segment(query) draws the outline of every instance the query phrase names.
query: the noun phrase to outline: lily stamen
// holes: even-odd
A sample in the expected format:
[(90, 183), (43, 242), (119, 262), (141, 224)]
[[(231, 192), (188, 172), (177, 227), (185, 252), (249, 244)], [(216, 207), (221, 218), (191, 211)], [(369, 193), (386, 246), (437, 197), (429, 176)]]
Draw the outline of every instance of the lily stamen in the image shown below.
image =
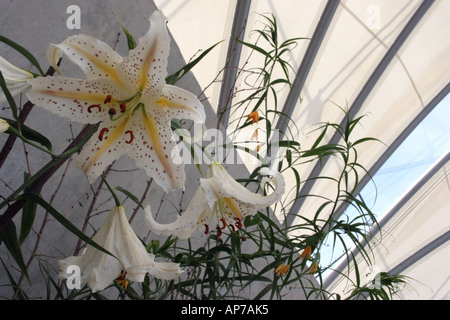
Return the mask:
[(103, 128), (100, 132), (98, 138), (101, 142), (102, 141), (104, 137), (104, 134), (109, 131), (108, 128)]
[(120, 112), (123, 113), (125, 112), (127, 107), (126, 108), (126, 103), (122, 103), (118, 106), (120, 107)]
[(240, 219), (236, 217), (233, 219), (237, 222), (235, 224), (238, 229), (241, 229), (242, 228), (242, 224), (241, 219)]
[(104, 102), (105, 104), (110, 103), (112, 99), (112, 95), (107, 95), (107, 96)]
[(124, 141), (128, 144), (131, 144), (132, 143), (134, 139), (134, 135), (132, 130), (129, 130), (124, 133), (129, 134), (130, 134), (130, 140)]
[(205, 226), (205, 234), (209, 234), (209, 227), (206, 223), (204, 226)]
[(87, 109), (88, 113), (92, 113), (92, 108), (98, 108), (100, 113), (101, 111), (102, 110), (100, 105), (90, 105)]

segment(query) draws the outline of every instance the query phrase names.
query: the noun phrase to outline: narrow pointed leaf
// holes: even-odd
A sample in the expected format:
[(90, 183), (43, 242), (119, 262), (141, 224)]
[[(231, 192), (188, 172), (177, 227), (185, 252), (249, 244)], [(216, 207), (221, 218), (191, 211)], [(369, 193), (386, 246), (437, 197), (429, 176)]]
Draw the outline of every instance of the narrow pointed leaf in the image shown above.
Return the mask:
[(38, 69), (42, 76), (44, 76), (44, 73), (39, 64), (39, 63), (35, 57), (26, 49), (20, 45), (13, 41), (5, 37), (0, 35), (0, 41), (8, 45), (13, 48), (20, 53), (26, 58)]

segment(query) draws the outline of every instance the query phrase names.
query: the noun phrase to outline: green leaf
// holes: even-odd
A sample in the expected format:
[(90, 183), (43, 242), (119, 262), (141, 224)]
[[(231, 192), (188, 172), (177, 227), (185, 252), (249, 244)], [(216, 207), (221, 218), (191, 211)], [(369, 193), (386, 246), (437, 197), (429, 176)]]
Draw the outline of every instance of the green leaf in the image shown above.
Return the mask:
[(212, 46), (206, 50), (197, 58), (173, 74), (165, 78), (166, 83), (172, 85), (179, 81), (183, 76), (187, 73), (199, 62), (215, 47), (220, 43), (223, 41), (220, 41)]
[(0, 86), (4, 93), (13, 114), (14, 119), (18, 120), (17, 106), (9, 90), (8, 89), (2, 73), (0, 70)]
[(128, 197), (134, 202), (139, 205), (140, 208), (143, 209), (145, 209), (144, 208), (137, 197), (133, 194), (127, 190), (119, 186), (117, 187), (116, 187), (113, 189), (119, 191), (123, 193)]
[[(21, 130), (21, 134), (27, 139), (38, 143), (46, 148), (50, 151), (52, 151), (52, 145), (48, 138), (47, 138), (43, 135), (35, 130), (30, 128), (30, 127), (23, 125), (20, 126)], [(16, 121), (9, 119), (3, 118), (10, 126), (14, 127), (17, 123)]]
[(88, 244), (97, 249), (107, 254), (116, 258), (114, 255), (102, 247), (90, 238), (87, 236), (68, 220), (48, 203), (42, 198), (34, 194), (30, 193), (25, 193), (18, 198), (20, 199), (32, 201), (38, 204), (46, 210), (50, 214), (60, 223), (76, 236)]
[[(22, 212), (21, 223), (21, 225), (19, 239), (19, 245), (22, 245), (25, 240), (30, 232), (34, 222), (37, 208), (37, 204), (35, 202), (29, 201), (24, 205)], [(29, 174), (25, 173), (24, 177), (24, 181), (25, 181), (30, 177)]]
[(26, 58), (38, 69), (42, 76), (44, 76), (44, 73), (41, 68), (38, 61), (37, 60), (29, 51), (20, 45), (13, 41), (5, 37), (0, 35), (0, 41), (8, 45), (13, 48), (20, 53)]
[(116, 18), (121, 26), (126, 36), (127, 40), (127, 42), (129, 50), (135, 49), (137, 45), (136, 44), (135, 38), (133, 36), (126, 28), (118, 18), (116, 15)]
[(21, 249), (19, 244), (15, 225), (12, 219), (0, 232), (0, 236), (3, 242), (20, 269), (26, 277), (31, 285), (31, 282), (24, 261)]

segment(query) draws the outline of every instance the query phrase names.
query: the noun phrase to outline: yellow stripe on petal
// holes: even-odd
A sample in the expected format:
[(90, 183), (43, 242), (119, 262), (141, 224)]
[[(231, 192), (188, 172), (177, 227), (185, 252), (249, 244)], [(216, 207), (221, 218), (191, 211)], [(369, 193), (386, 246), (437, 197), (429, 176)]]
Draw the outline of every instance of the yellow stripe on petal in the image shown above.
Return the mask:
[(113, 79), (114, 80), (123, 88), (125, 88), (125, 87), (120, 80), (116, 72), (115, 68), (101, 61), (96, 57), (80, 47), (72, 43), (64, 43), (68, 46), (72, 48), (84, 56), (98, 68)]
[(159, 134), (159, 131), (153, 119), (148, 115), (146, 111), (142, 107), (142, 112), (143, 116), (142, 117), (145, 128), (152, 141), (154, 149), (163, 166), (171, 179), (175, 182), (175, 177), (171, 166), (168, 160), (168, 156), (165, 153), (161, 144), (161, 138)]
[(226, 204), (232, 212), (233, 213), (235, 217), (239, 218), (241, 221), (244, 217), (242, 213), (239, 209), (235, 202), (232, 198), (226, 197), (228, 198), (223, 198)]
[(157, 47), (156, 45), (158, 37), (156, 36), (147, 54), (143, 60), (144, 60), (144, 62), (140, 70), (140, 75), (138, 85), (138, 91), (141, 92), (145, 89), (149, 80), (148, 77), (148, 71), (150, 68), (155, 58), (156, 51)]
[(194, 113), (201, 119), (202, 117), (202, 115), (196, 110), (184, 104), (172, 101), (164, 97), (160, 97), (155, 103), (162, 107), (166, 107), (170, 109), (179, 109), (187, 111)]
[(109, 148), (125, 134), (125, 131), (129, 117), (125, 117), (118, 125), (115, 129), (110, 132), (108, 132), (108, 136), (105, 140), (105, 141), (98, 151), (95, 152), (95, 154), (87, 165), (85, 166), (84, 171), (87, 172)]

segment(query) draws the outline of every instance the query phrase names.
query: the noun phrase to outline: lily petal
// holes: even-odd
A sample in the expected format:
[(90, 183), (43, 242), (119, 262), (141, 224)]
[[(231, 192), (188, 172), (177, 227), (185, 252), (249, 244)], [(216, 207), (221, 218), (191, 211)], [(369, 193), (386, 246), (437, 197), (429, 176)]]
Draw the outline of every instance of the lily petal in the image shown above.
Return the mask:
[(183, 188), (185, 178), (184, 165), (182, 161), (166, 116), (161, 110), (149, 108), (141, 108), (141, 110), (137, 110), (132, 119), (132, 126), (134, 134), (134, 141), (130, 146), (129, 157), (134, 160), (139, 167), (144, 169), (166, 192), (175, 189)]
[(5, 120), (0, 118), (0, 133), (3, 132), (5, 132), (7, 129), (8, 131), (9, 125)]
[(93, 183), (112, 162), (117, 159), (128, 151), (128, 146), (127, 142), (129, 138), (126, 134), (129, 127), (129, 118), (124, 118), (119, 121), (106, 121), (100, 125), (96, 134), (86, 144), (79, 155), (76, 161), (76, 166), (83, 170), (86, 174), (90, 183)]
[(204, 108), (199, 100), (191, 93), (181, 88), (170, 85), (165, 85), (162, 90), (161, 97), (157, 100), (157, 104), (165, 108), (168, 113), (169, 119), (177, 118), (178, 119), (188, 119), (192, 120), (196, 122), (205, 122), (205, 113)]
[(210, 207), (212, 207), (219, 198), (234, 198), (246, 204), (252, 204), (257, 209), (263, 209), (280, 200), (285, 188), (285, 184), (283, 176), (278, 172), (272, 171), (267, 168), (262, 168), (259, 174), (273, 176), (269, 179), (266, 178), (262, 180), (263, 187), (269, 180), (275, 185), (275, 189), (270, 195), (265, 196), (251, 192), (239, 183), (233, 178), (229, 174), (220, 164), (215, 165), (213, 164), (208, 168), (207, 179), (201, 179), (200, 183), (205, 193), (206, 198)]
[[(124, 93), (118, 85), (113, 81), (104, 79), (91, 81), (64, 77), (49, 77), (38, 77), (29, 81), (33, 88), (27, 94), (29, 100), (34, 103), (54, 113), (73, 121), (84, 123), (96, 123), (109, 118), (108, 112), (109, 110), (108, 106), (104, 103), (107, 96), (111, 95), (119, 99), (124, 97)], [(100, 105), (100, 108), (89, 108), (94, 105)]]
[(167, 74), (167, 59), (169, 54), (170, 40), (166, 25), (167, 20), (160, 11), (155, 11), (150, 18), (150, 27), (147, 33), (139, 39), (138, 44), (134, 49), (130, 50), (129, 55), (123, 59), (123, 62), (118, 65), (117, 70), (119, 77), (125, 80), (131, 90), (137, 90), (142, 93), (145, 98), (152, 101), (156, 101), (159, 97), (162, 89), (165, 84), (165, 78)]
[(186, 211), (173, 222), (165, 224), (160, 224), (154, 220), (150, 206), (146, 206), (144, 209), (145, 215), (144, 217), (149, 229), (157, 234), (168, 235), (166, 236), (172, 235), (182, 239), (188, 239), (192, 233), (198, 230), (198, 223), (201, 216), (207, 216), (212, 217), (212, 213), (208, 206), (206, 206), (203, 196), (203, 192), (200, 187), (194, 195)]
[(87, 282), (93, 292), (102, 290), (112, 283), (123, 270), (126, 270), (128, 280), (136, 282), (143, 282), (146, 272), (159, 279), (170, 280), (177, 278), (182, 273), (178, 264), (166, 262), (155, 262), (153, 254), (149, 254), (129, 224), (122, 206), (117, 206), (111, 210), (104, 224), (93, 237), (94, 241), (113, 254), (115, 258), (90, 246), (87, 247), (81, 256), (76, 257), (72, 256), (60, 261), (59, 262), (60, 269), (59, 278), (67, 278), (70, 276), (67, 272), (67, 268), (71, 265), (77, 265), (82, 272), (80, 279), (82, 283)]
[(55, 67), (63, 52), (73, 62), (79, 66), (85, 73), (87, 80), (105, 79), (113, 79), (120, 85), (122, 85), (116, 73), (115, 69), (117, 64), (122, 62), (123, 58), (107, 44), (87, 35), (81, 34), (69, 37), (60, 44), (50, 44), (47, 50), (47, 57), (52, 66)]
[[(0, 71), (1, 71), (7, 87), (13, 97), (19, 94), (30, 87), (29, 81), (33, 78), (33, 74), (27, 71), (17, 67), (9, 62), (7, 60), (0, 56)], [(2, 90), (0, 90), (0, 105), (7, 101), (6, 97)]]

